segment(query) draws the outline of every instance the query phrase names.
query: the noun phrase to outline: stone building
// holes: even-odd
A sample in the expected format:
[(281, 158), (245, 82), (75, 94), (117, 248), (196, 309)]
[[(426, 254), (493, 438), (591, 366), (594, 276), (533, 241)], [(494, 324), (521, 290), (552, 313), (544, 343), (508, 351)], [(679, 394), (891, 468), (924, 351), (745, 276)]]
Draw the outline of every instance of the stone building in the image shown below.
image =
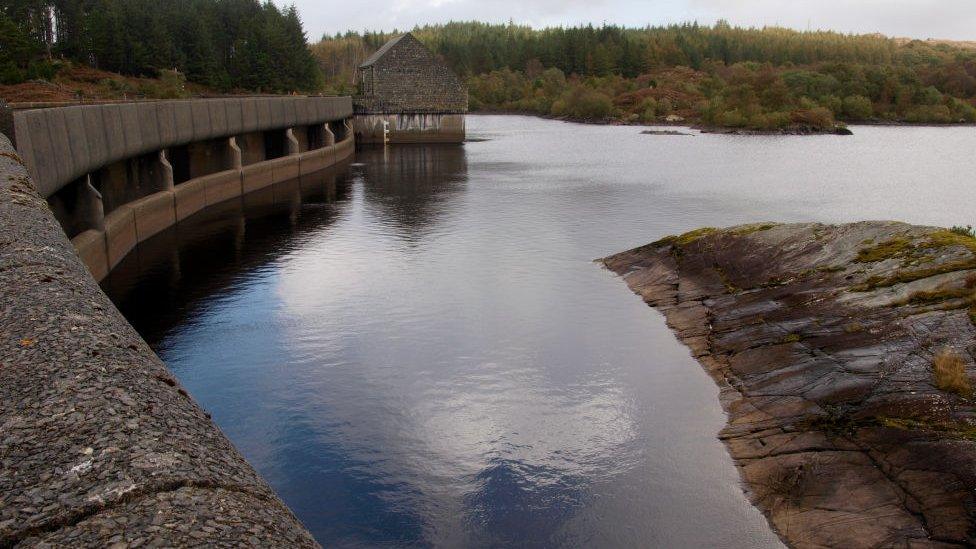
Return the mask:
[(411, 34), (407, 33), (388, 42), (359, 66), (357, 77), (359, 92), (355, 99), (355, 129), (357, 141), (361, 143), (377, 143), (462, 142), (465, 136), (464, 117), (468, 107), (467, 89), (459, 77)]

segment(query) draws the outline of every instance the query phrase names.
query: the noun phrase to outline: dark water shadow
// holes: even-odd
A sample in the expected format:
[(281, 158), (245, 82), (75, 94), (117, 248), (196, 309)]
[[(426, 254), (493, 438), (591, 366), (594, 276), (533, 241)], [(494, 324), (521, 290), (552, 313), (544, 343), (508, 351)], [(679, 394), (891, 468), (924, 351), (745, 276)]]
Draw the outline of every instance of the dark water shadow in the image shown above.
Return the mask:
[(240, 283), (243, 277), (293, 250), (301, 241), (301, 236), (329, 226), (340, 216), (350, 196), (348, 162), (338, 166), (269, 187), (207, 208), (140, 244), (103, 280), (102, 287), (118, 308), (149, 344), (155, 348), (170, 330), (193, 317), (201, 303), (213, 296), (223, 294)]

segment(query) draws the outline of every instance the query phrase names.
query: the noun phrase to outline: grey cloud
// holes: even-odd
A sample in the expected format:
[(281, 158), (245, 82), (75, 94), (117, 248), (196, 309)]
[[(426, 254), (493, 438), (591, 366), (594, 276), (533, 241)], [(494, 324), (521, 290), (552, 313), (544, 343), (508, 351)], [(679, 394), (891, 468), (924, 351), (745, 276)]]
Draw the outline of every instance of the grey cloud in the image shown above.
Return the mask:
[(860, 33), (880, 32), (888, 35), (921, 38), (943, 38), (963, 40), (976, 40), (976, 3), (971, 0), (854, 0), (796, 0), (789, 2), (770, 0), (688, 0), (693, 11), (703, 14), (707, 19), (726, 18), (735, 24), (751, 26), (778, 25), (801, 29), (824, 29)]
[(696, 20), (708, 24), (722, 17), (737, 25), (752, 26), (780, 25), (800, 29), (810, 28), (862, 33), (881, 32), (889, 35), (922, 38), (934, 37), (964, 40), (976, 40), (976, 0), (797, 0), (786, 2), (778, 0), (503, 0), (488, 1), (468, 0), (363, 0), (353, 3), (335, 1), (324, 3), (319, 0), (278, 0), (283, 3), (294, 1), (300, 10), (310, 38), (314, 40), (324, 33), (343, 32), (347, 30), (408, 29), (420, 24), (447, 22), (451, 20), (478, 20), (492, 22), (514, 21), (535, 26), (613, 23), (634, 26)]

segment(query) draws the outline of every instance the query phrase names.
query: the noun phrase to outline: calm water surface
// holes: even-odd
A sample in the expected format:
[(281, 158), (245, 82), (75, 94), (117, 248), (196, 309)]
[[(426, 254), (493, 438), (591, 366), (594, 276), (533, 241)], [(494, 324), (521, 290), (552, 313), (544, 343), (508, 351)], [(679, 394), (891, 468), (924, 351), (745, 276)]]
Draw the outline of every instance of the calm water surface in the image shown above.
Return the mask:
[(661, 317), (591, 260), (688, 229), (765, 220), (838, 222), (882, 217), (942, 225), (974, 223), (976, 131), (971, 128), (855, 128), (855, 137), (646, 136), (638, 128), (587, 126), (519, 117), (469, 116), (469, 135), (486, 140), (459, 146), (407, 146), (361, 152), (349, 168), (277, 187), (205, 213), (139, 248), (105, 284), (115, 300), (201, 404), (323, 544), (333, 546), (775, 547), (780, 542), (741, 492), (738, 475), (716, 435), (724, 423), (715, 387), (668, 330)]

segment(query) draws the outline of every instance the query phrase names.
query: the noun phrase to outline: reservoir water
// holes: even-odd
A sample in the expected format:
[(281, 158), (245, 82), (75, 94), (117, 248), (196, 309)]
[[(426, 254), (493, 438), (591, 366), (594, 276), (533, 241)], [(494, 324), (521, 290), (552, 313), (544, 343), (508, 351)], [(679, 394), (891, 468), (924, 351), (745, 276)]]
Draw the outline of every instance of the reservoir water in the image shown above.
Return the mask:
[(592, 260), (692, 228), (760, 221), (846, 221), (887, 218), (941, 226), (975, 223), (976, 132), (971, 128), (854, 127), (854, 137), (641, 136), (641, 128), (581, 125), (516, 116), (470, 116), (469, 143), (462, 146), (399, 146), (358, 152), (353, 165), (306, 180), (284, 184), (203, 213), (137, 248), (103, 286), (195, 398), (325, 547), (424, 546), (453, 547), (778, 547), (779, 540), (743, 493), (736, 469), (716, 436), (724, 424), (715, 386), (655, 312)]

